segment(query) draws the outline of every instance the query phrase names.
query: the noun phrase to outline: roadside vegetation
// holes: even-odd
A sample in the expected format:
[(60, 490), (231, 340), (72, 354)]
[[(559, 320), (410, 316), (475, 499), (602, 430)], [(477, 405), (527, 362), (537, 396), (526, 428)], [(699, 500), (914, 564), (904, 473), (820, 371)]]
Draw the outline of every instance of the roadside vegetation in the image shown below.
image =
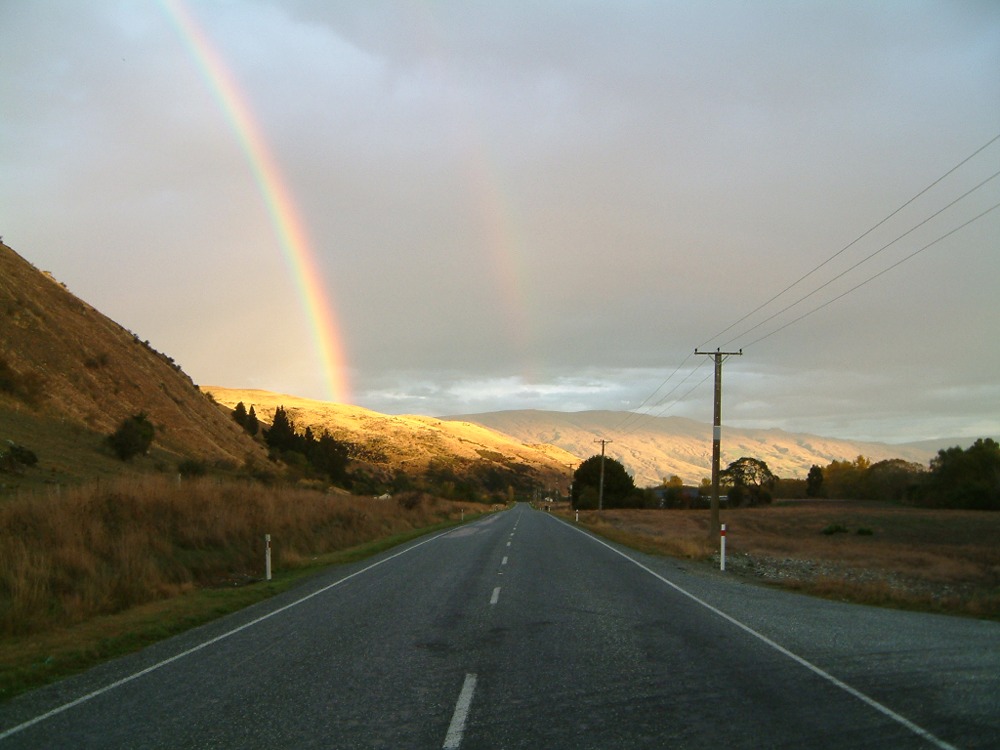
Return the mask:
[[(1000, 514), (980, 511), (925, 509), (868, 501), (805, 500), (777, 502), (769, 507), (723, 509), (721, 521), (727, 525), (727, 574), (839, 600), (908, 609), (1000, 619), (1000, 548), (995, 541), (1000, 535)], [(718, 565), (719, 540), (708, 536), (710, 517), (705, 510), (659, 510), (615, 509), (602, 511), (580, 511), (579, 522), (600, 535), (642, 551)], [(574, 520), (567, 506), (563, 517)]]
[(264, 583), (265, 534), (272, 535), (272, 568), (285, 585), (319, 565), (343, 560), (345, 555), (366, 555), (436, 527), (456, 523), (470, 506), (414, 492), (383, 500), (211, 478), (186, 480), (142, 475), (67, 489), (45, 495), (23, 495), (0, 502), (0, 649), (0, 698), (125, 650), (129, 650), (278, 592), (282, 583)]

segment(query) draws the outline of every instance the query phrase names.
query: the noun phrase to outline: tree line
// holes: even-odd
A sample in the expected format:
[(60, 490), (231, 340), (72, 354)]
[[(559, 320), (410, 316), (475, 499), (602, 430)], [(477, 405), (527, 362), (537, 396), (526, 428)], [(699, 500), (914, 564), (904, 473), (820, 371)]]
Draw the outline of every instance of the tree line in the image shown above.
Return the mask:
[[(939, 451), (928, 467), (897, 458), (874, 463), (862, 455), (851, 461), (833, 461), (824, 467), (813, 464), (806, 479), (783, 479), (773, 474), (763, 460), (742, 456), (720, 472), (720, 484), (730, 507), (770, 504), (774, 499), (806, 497), (840, 499), (869, 499), (926, 507), (980, 510), (1000, 510), (1000, 445), (991, 438), (981, 438), (965, 450), (957, 446)], [(638, 489), (624, 466), (613, 458), (604, 457), (603, 508), (692, 507), (712, 491), (706, 478), (699, 488), (684, 487), (679, 477), (666, 478), (660, 488)], [(571, 501), (575, 508), (597, 508), (600, 502), (600, 476), (602, 456), (596, 455), (583, 462), (574, 474)]]

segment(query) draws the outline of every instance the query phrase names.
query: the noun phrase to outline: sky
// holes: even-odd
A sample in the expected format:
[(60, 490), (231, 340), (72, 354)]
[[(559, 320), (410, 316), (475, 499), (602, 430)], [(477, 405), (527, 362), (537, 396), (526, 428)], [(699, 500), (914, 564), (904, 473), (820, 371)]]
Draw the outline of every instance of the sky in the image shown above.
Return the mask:
[(698, 351), (743, 351), (723, 364), (723, 424), (890, 442), (1000, 435), (1000, 208), (1000, 74), (1000, 2), (980, 1), (532, 2), (325, 0), (0, 0), (0, 237), (20, 255), (176, 362), (200, 385), (254, 388), (354, 404), (381, 412), (444, 415), (527, 408), (565, 411), (608, 409), (713, 420), (712, 359)]

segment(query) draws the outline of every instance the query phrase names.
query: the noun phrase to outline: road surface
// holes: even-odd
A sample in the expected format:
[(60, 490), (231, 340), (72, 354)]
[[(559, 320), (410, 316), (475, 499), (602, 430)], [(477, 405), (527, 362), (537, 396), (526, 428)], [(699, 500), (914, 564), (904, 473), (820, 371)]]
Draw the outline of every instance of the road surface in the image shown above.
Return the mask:
[(432, 535), (360, 563), (337, 568), (288, 593), (58, 684), (0, 703), (0, 748), (547, 748), (983, 748), (1000, 746), (1000, 623), (884, 610), (825, 601), (754, 586), (674, 560), (649, 557), (594, 538), (576, 527), (524, 504), (441, 534)]

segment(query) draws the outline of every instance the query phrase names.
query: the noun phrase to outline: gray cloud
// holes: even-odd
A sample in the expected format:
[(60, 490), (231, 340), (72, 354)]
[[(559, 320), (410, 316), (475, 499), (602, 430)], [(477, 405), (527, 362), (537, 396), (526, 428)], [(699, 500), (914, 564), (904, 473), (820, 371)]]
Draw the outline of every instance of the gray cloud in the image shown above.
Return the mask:
[[(747, 348), (726, 370), (726, 415), (746, 426), (777, 426), (841, 436), (897, 439), (1000, 433), (996, 394), (1000, 212), (991, 214), (786, 329), (760, 338), (894, 264), (999, 201), (996, 180), (896, 244), (887, 244), (993, 172), (1000, 163), (999, 142), (765, 310), (717, 338), (710, 338), (838, 251), (1000, 131), (1000, 8), (979, 2), (871, 3), (327, 3), (300, 1), (189, 6), (247, 101), (304, 218), (341, 329), (356, 402), (374, 409), (438, 414), (506, 408), (635, 408), (699, 345)], [(307, 310), (233, 127), (171, 19), (159, 4), (54, 2), (7, 4), (0, 11), (5, 63), (0, 72), (0, 217), (5, 241), (80, 295), (178, 360), (198, 381), (322, 396), (325, 386)], [(743, 332), (886, 244), (878, 255), (774, 320)], [(669, 408), (671, 413), (710, 419), (708, 385)]]

